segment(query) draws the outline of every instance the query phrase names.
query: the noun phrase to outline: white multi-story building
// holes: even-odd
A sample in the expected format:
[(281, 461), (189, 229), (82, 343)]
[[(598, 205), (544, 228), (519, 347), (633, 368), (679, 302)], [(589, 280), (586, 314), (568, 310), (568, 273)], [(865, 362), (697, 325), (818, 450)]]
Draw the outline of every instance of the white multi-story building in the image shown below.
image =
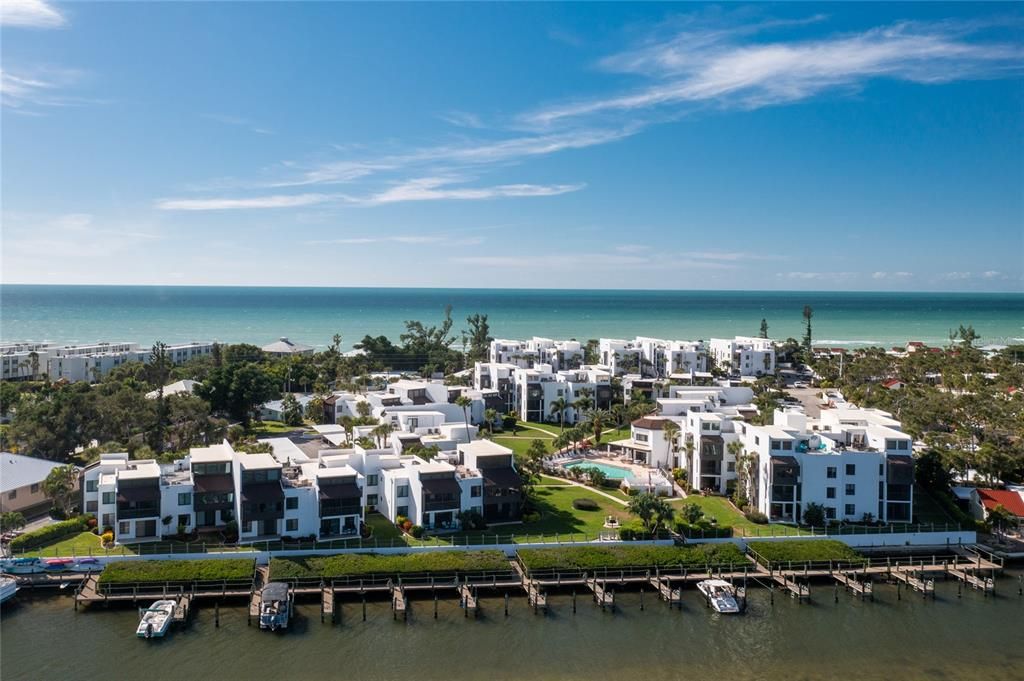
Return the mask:
[(848, 407), (823, 411), (817, 421), (811, 420), (799, 409), (776, 410), (771, 426), (737, 425), (744, 449), (755, 457), (756, 467), (750, 502), (772, 520), (799, 523), (806, 505), (812, 502), (823, 505), (827, 520), (859, 521), (867, 517), (887, 522), (911, 522), (914, 474), (911, 437), (899, 430), (899, 423), (883, 411)]
[(214, 347), (217, 344), (213, 342), (196, 342), (192, 342), (166, 345), (165, 351), (168, 359), (172, 364), (179, 365), (194, 359), (203, 357), (212, 356)]
[(578, 406), (570, 406), (563, 414), (553, 413), (550, 407), (559, 399), (563, 399), (570, 405), (578, 405), (580, 398), (587, 397), (592, 401), (591, 409), (609, 409), (612, 399), (611, 374), (606, 370), (594, 367), (554, 372), (550, 365), (543, 364), (530, 369), (517, 369), (515, 375), (516, 410), (520, 418), (529, 421), (563, 421), (568, 424), (577, 422), (584, 411)]
[(711, 338), (710, 343), (710, 350), (718, 367), (731, 373), (743, 376), (758, 376), (774, 374), (776, 367), (776, 362), (774, 341), (770, 339), (738, 336), (732, 339), (721, 339)]
[(554, 340), (546, 338), (536, 337), (526, 341), (502, 339), (491, 340), (488, 362), (495, 364), (509, 364), (519, 368), (531, 368), (540, 364), (549, 364), (556, 370), (579, 368), (583, 363), (585, 353), (581, 343), (575, 340)]
[(141, 349), (137, 343), (112, 343), (103, 342), (89, 345), (67, 345), (54, 348), (48, 362), (48, 373), (51, 380), (82, 381), (96, 381), (117, 367), (130, 362), (146, 362), (149, 358), (149, 351)]
[(37, 380), (47, 373), (49, 360), (54, 348), (53, 344), (47, 341), (39, 342), (24, 341), (0, 344), (0, 365), (2, 369), (0, 377), (4, 380)]

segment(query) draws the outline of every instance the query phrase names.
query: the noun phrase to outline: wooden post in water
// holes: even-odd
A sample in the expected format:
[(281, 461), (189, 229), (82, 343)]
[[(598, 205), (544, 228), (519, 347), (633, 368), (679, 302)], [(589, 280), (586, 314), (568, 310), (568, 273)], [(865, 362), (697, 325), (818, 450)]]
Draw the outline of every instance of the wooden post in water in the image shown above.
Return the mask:
[(572, 610), (573, 614), (576, 614), (576, 593), (575, 588), (572, 593)]
[(366, 622), (366, 601), (365, 592), (362, 597), (362, 621)]
[(215, 628), (219, 628), (219, 601), (215, 601)]
[(435, 589), (433, 596), (434, 607), (433, 614), (434, 619), (438, 619), (438, 597)]
[(509, 595), (507, 591), (506, 590), (504, 601), (505, 601), (504, 606), (504, 615), (507, 617), (509, 613)]
[(640, 610), (643, 611), (644, 609), (644, 592), (645, 590), (643, 584), (641, 584), (640, 589)]

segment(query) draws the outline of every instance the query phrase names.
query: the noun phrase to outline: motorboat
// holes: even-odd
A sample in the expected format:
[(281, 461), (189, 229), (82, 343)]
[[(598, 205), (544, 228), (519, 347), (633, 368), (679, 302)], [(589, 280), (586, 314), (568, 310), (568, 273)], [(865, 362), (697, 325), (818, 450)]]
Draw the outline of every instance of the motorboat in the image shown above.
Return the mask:
[(56, 558), (52, 559), (47, 559), (43, 561), (43, 570), (48, 573), (62, 572), (69, 571), (75, 563), (74, 559), (68, 558)]
[(43, 572), (44, 567), (40, 558), (15, 558), (4, 561), (2, 567), (4, 572), (12, 574), (30, 574)]
[(0, 604), (5, 602), (16, 594), (19, 588), (15, 579), (8, 577), (0, 578)]
[(172, 600), (157, 600), (148, 608), (140, 610), (140, 621), (136, 633), (139, 638), (146, 638), (163, 637), (167, 631), (171, 622), (176, 603)]
[(264, 586), (261, 592), (259, 628), (273, 630), (287, 628), (290, 615), (290, 607), (289, 588), (287, 584), (282, 582), (272, 582)]
[(698, 589), (706, 599), (711, 607), (717, 612), (726, 614), (739, 613), (740, 609), (736, 597), (736, 590), (734, 586), (725, 580), (717, 579), (702, 580), (697, 585)]

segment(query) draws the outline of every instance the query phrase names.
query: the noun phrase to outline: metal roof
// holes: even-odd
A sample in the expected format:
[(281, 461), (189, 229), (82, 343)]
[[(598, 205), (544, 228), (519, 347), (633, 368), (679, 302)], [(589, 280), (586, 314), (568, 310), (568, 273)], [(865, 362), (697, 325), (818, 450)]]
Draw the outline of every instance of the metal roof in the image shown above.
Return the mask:
[(41, 483), (53, 469), (63, 465), (58, 462), (4, 452), (0, 454), (0, 492), (6, 492), (33, 484)]

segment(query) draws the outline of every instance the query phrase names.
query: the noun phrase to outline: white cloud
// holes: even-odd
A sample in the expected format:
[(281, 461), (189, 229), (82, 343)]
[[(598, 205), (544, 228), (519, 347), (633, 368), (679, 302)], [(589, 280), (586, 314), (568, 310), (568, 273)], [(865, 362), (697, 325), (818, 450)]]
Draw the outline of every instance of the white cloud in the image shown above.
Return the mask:
[(394, 236), (374, 237), (357, 237), (304, 241), (304, 245), (359, 245), (383, 243), (415, 244), (432, 243), (447, 241), (449, 237), (442, 235), (398, 235)]
[(943, 273), (939, 278), (944, 280), (957, 281), (962, 281), (971, 279), (973, 276), (972, 272), (958, 271), (957, 271)]
[(39, 28), (58, 28), (67, 25), (65, 17), (51, 5), (41, 0), (4, 0), (0, 5), (0, 25)]
[(383, 191), (362, 199), (349, 197), (352, 202), (367, 205), (378, 205), (414, 201), (445, 200), (479, 200), (496, 198), (553, 196), (576, 191), (583, 188), (582, 184), (543, 185), (527, 184), (512, 184), (483, 187), (456, 187), (450, 186), (457, 182), (458, 178), (428, 177), (409, 180)]
[(913, 276), (912, 272), (900, 271), (893, 272), (877, 271), (871, 274), (872, 278), (877, 280), (894, 279), (905, 279)]
[(76, 87), (86, 76), (85, 72), (75, 69), (36, 67), (26, 70), (19, 69), (15, 71), (5, 67), (0, 69), (0, 103), (12, 111), (30, 115), (41, 115), (38, 108), (74, 106), (102, 103), (101, 100), (90, 99), (66, 94), (67, 90)]
[(469, 112), (459, 111), (451, 111), (447, 113), (439, 115), (439, 118), (455, 126), (460, 127), (479, 129), (485, 127), (481, 119), (478, 115)]
[(246, 198), (173, 199), (161, 199), (156, 202), (156, 208), (162, 210), (203, 211), (208, 211), (242, 209), (259, 209), (282, 208), (305, 206), (323, 203), (333, 200), (335, 197), (323, 194), (300, 194), (296, 195), (275, 195)]
[(641, 255), (621, 253), (604, 253), (600, 252), (564, 254), (485, 255), (475, 256), (461, 256), (450, 258), (451, 262), (459, 264), (492, 268), (520, 268), (533, 271), (589, 270), (595, 267), (613, 267), (619, 269), (667, 270), (693, 269), (714, 270), (731, 270), (735, 266), (727, 263), (688, 259), (684, 254), (663, 254)]
[(1001, 272), (997, 271), (986, 271), (981, 274), (981, 278), (990, 279), (997, 279), (1004, 278), (1004, 276)]
[(801, 100), (830, 89), (861, 86), (868, 79), (880, 77), (924, 83), (938, 83), (970, 78), (1008, 77), (1021, 72), (1024, 49), (1015, 44), (968, 42), (963, 39), (964, 28), (949, 24), (925, 24), (905, 22), (858, 33), (805, 41), (744, 43), (740, 39), (751, 32), (748, 28), (682, 31), (672, 38), (609, 57), (601, 63), (609, 70), (639, 74), (659, 81), (653, 85), (630, 92), (553, 106), (528, 114), (523, 120), (533, 124), (548, 125), (561, 120), (596, 114), (631, 112), (666, 107), (713, 102), (726, 106), (753, 108)]

